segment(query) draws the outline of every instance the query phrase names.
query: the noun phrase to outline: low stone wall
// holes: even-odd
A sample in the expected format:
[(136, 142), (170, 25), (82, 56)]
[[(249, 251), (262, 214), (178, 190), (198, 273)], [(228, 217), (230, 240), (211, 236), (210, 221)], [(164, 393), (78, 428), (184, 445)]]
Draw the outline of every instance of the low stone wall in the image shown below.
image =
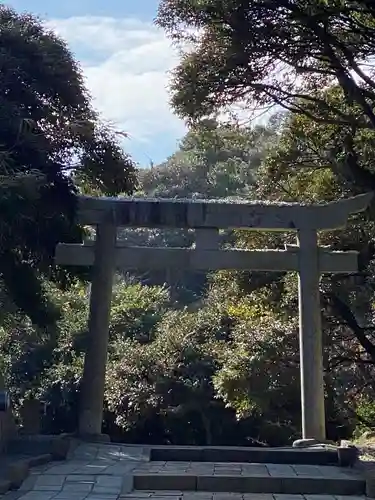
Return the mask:
[(17, 430), (13, 415), (11, 410), (0, 414), (0, 453), (6, 450), (7, 443), (11, 440), (15, 438), (17, 434)]
[[(13, 414), (11, 409), (6, 412), (0, 412), (0, 453), (6, 450), (7, 444), (11, 439), (14, 439), (17, 434), (17, 430)], [(3, 377), (0, 372), (0, 390), (4, 390), (5, 386)]]

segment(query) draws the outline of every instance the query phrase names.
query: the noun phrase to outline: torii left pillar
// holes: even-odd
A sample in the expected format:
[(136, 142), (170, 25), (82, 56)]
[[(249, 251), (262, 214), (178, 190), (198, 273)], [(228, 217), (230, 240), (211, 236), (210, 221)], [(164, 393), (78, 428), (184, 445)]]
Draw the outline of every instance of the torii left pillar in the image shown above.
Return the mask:
[(88, 342), (84, 365), (80, 398), (79, 427), (79, 435), (84, 438), (100, 438), (102, 430), (105, 380), (109, 334), (110, 311), (112, 295), (113, 276), (115, 271), (115, 259), (117, 228), (113, 219), (97, 225), (94, 253), (94, 261), (90, 299), (90, 308), (88, 326)]

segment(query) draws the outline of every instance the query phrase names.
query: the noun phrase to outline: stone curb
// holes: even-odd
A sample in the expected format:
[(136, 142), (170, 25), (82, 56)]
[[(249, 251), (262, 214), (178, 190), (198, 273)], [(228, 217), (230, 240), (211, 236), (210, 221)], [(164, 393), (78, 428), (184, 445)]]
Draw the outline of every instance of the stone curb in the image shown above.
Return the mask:
[(364, 476), (366, 477), (366, 497), (371, 498), (375, 498), (375, 477), (372, 475), (368, 473)]
[[(29, 476), (31, 468), (46, 464), (53, 461), (60, 461), (65, 460), (73, 444), (72, 441), (71, 436), (63, 434), (55, 438), (51, 438), (50, 447), (50, 453), (42, 453), (38, 455), (26, 457), (15, 461), (6, 466), (5, 475), (6, 479), (0, 481), (0, 494), (4, 494), (10, 490), (18, 490)], [(15, 498), (17, 498), (16, 492), (14, 492)]]
[(141, 490), (156, 491), (160, 490), (222, 492), (228, 491), (242, 493), (267, 493), (296, 495), (294, 494), (337, 495), (364, 495), (366, 487), (365, 479), (356, 478), (331, 478), (305, 477), (301, 476), (293, 477), (246, 476), (234, 475), (224, 476), (174, 474), (133, 474), (133, 487), (134, 491)]
[(72, 444), (72, 437), (68, 433), (55, 436), (43, 435), (30, 436), (20, 435), (9, 443), (8, 449), (10, 453), (21, 454), (29, 454), (25, 450), (33, 449), (33, 446), (42, 447), (39, 451), (39, 455), (46, 454), (52, 454), (54, 460), (64, 460), (68, 453)]
[[(0, 482), (0, 489), (1, 493), (5, 493), (5, 491), (11, 490), (18, 489), (29, 475), (30, 470), (31, 468), (51, 462), (53, 458), (52, 454), (43, 454), (18, 460), (12, 463), (7, 466), (5, 474), (7, 479)], [(7, 483), (8, 487), (4, 492), (3, 490)]]
[[(258, 448), (236, 447), (154, 447), (150, 446), (150, 461), (177, 461), (207, 462), (258, 463), (324, 465), (339, 465), (339, 455), (337, 449), (307, 448)], [(348, 448), (343, 450), (342, 455), (344, 459), (341, 464), (346, 465), (347, 453), (353, 454), (352, 450)]]
[(4, 494), (11, 489), (11, 485), (10, 481), (6, 480), (0, 480), (0, 494)]
[(111, 445), (116, 444), (111, 442), (110, 436), (106, 434), (87, 434), (71, 433), (66, 436), (84, 443), (98, 444), (105, 445)]

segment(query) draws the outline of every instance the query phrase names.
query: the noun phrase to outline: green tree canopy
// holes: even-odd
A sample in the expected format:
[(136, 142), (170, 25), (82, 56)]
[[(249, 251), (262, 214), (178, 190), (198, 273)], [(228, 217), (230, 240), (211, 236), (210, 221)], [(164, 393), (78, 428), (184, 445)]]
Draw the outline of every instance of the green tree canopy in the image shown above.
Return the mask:
[[(375, 5), (367, 0), (334, 0), (329, 2), (317, 0), (258, 0), (250, 2), (243, 0), (203, 0), (199, 1), (181, 0), (161, 0), (157, 21), (176, 41), (189, 41), (189, 46), (175, 71), (172, 86), (172, 102), (178, 114), (193, 121), (218, 113), (234, 105), (243, 104), (247, 109), (262, 108), (277, 105), (298, 114), (304, 114), (315, 122), (338, 125), (348, 128), (353, 136), (359, 129), (375, 128), (375, 86), (373, 67), (373, 57), (375, 53)], [(373, 189), (375, 185), (374, 175), (363, 175), (353, 157), (351, 170), (363, 189)], [(337, 98), (333, 99), (325, 93), (318, 90), (337, 85)]]
[(149, 196), (188, 198), (222, 198), (233, 196), (244, 196), (248, 194), (252, 187), (257, 170), (271, 141), (275, 139), (276, 131), (276, 120), (274, 125), (250, 127), (242, 127), (237, 124), (226, 124), (220, 123), (215, 120), (203, 120), (195, 127), (191, 129), (181, 141), (177, 152), (170, 156), (167, 161), (151, 169), (139, 171), (140, 189)]
[[(231, 344), (225, 353), (223, 367), (215, 377), (215, 389), (239, 415), (260, 412), (267, 422), (266, 435), (277, 423), (287, 430), (297, 432), (300, 415), (298, 387), (298, 292), (296, 275), (291, 273), (222, 272), (215, 275), (210, 293), (213, 301), (227, 302), (228, 311), (234, 325)], [(369, 401), (373, 400), (374, 350), (374, 223), (365, 212), (351, 217), (344, 229), (319, 234), (319, 243), (336, 250), (357, 250), (359, 254), (359, 272), (352, 276), (345, 275), (323, 276), (320, 285), (323, 327), (328, 432), (334, 439), (338, 437), (337, 423), (353, 426), (357, 424), (363, 410), (370, 411)], [(354, 195), (359, 187), (341, 176), (345, 154), (340, 146), (347, 139), (347, 131), (342, 125), (317, 123), (305, 115), (288, 114), (280, 133), (278, 143), (270, 152), (258, 171), (255, 197), (275, 201), (302, 202), (324, 202)], [(295, 243), (295, 235), (290, 233), (260, 233), (248, 231), (237, 231), (236, 245), (245, 248), (282, 248), (285, 243)], [(359, 130), (351, 142), (359, 166), (370, 170), (374, 153), (373, 130)], [(336, 95), (334, 86), (326, 95)], [(359, 396), (362, 392), (365, 404)], [(282, 408), (276, 407), (282, 400)]]
[[(244, 0), (204, 0), (200, 1), (180, 0), (161, 0), (157, 22), (169, 32), (174, 40), (186, 39), (193, 43), (193, 48), (186, 53), (175, 74), (174, 91), (174, 105), (180, 114), (194, 118), (210, 114), (221, 107), (244, 100), (248, 103), (266, 105), (277, 103), (295, 111), (320, 113), (315, 118), (337, 122), (356, 123), (361, 126), (375, 125), (375, 116), (372, 110), (375, 96), (375, 84), (364, 67), (363, 62), (369, 63), (375, 52), (375, 5), (367, 0), (334, 0), (329, 2), (317, 0), (280, 0), (273, 2), (262, 0), (251, 2)], [(361, 108), (349, 113), (321, 98), (311, 97), (312, 91), (332, 83), (338, 83), (346, 97)], [(295, 102), (301, 98), (302, 103)]]
[(2, 5), (0, 9), (0, 62), (1, 66), (0, 89), (0, 277), (18, 306), (25, 310), (36, 321), (42, 323), (50, 320), (45, 307), (41, 308), (43, 294), (36, 277), (39, 271), (51, 277), (57, 274), (51, 267), (56, 244), (60, 241), (73, 241), (80, 237), (80, 231), (74, 223), (76, 181), (91, 186), (106, 194), (131, 191), (134, 180), (134, 166), (129, 157), (124, 154), (113, 133), (105, 127), (91, 105), (80, 69), (64, 41), (45, 28), (41, 21), (28, 14), (17, 14), (12, 8)]

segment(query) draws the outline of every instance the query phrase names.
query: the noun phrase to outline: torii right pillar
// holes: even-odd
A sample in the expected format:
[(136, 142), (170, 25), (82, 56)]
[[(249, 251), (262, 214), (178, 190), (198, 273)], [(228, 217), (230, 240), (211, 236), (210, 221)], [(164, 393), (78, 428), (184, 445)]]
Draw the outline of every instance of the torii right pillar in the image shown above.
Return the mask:
[(313, 230), (298, 230), (299, 254), (299, 273), (298, 277), (299, 301), (299, 328), (300, 362), (302, 425), (302, 438), (314, 438), (323, 442), (326, 438), (325, 420), (323, 350), (319, 284), (320, 280), (319, 255), (317, 241), (317, 232)]
[(373, 198), (372, 192), (361, 196), (328, 204), (326, 206), (314, 207), (309, 215), (314, 223), (301, 225), (297, 230), (297, 235), (299, 250), (298, 277), (299, 299), (299, 329), (301, 398), (302, 420), (302, 435), (303, 439), (313, 438), (324, 443), (326, 439), (325, 414), (324, 370), (323, 361), (323, 340), (321, 314), (320, 291), (319, 287), (321, 274), (319, 259), (320, 255), (317, 236), (317, 226), (326, 224), (325, 231), (329, 228), (336, 229), (344, 226), (350, 214), (365, 210)]

